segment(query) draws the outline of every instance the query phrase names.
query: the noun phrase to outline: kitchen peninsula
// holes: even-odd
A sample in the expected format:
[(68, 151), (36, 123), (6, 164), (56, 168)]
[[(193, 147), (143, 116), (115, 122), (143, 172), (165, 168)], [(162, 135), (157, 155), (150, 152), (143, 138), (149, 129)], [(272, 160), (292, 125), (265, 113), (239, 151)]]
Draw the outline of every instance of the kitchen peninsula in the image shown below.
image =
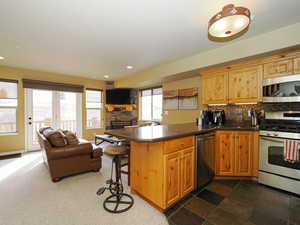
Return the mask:
[(195, 135), (212, 132), (216, 132), (215, 148), (212, 148), (216, 159), (215, 164), (216, 175), (219, 176), (252, 178), (257, 176), (256, 173), (258, 161), (258, 134), (257, 129), (249, 126), (240, 126), (232, 125), (199, 127), (192, 123), (183, 124), (148, 126), (105, 131), (104, 133), (125, 139), (131, 142), (130, 160), (130, 172), (131, 188), (132, 192), (138, 194), (157, 208), (162, 211), (181, 199), (186, 195), (195, 189), (195, 157), (196, 151)]

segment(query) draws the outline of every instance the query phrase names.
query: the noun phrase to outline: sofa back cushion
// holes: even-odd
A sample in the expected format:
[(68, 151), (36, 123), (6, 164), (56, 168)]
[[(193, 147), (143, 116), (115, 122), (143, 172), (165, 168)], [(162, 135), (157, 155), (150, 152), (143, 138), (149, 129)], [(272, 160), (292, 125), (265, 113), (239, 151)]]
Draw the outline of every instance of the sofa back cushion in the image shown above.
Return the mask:
[(48, 129), (43, 132), (44, 135), (48, 140), (53, 147), (63, 147), (67, 145), (64, 135), (60, 130), (52, 130)]
[(65, 134), (65, 138), (67, 142), (67, 144), (71, 145), (75, 145), (79, 144), (79, 140), (76, 135), (72, 132), (67, 130), (66, 130), (64, 131), (63, 132), (64, 136)]

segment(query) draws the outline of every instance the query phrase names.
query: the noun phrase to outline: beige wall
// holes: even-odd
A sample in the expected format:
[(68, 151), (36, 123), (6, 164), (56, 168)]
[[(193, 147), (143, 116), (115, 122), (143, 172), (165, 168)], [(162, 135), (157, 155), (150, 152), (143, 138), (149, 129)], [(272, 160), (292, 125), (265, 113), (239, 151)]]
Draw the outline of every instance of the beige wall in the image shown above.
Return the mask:
[[(24, 119), (25, 115), (24, 90), (22, 86), (22, 78), (41, 80), (56, 82), (84, 85), (86, 89), (87, 88), (104, 88), (104, 82), (102, 81), (89, 79), (66, 75), (51, 73), (22, 69), (1, 66), (0, 69), (0, 78), (15, 79), (19, 81), (18, 110), (17, 118), (18, 122), (17, 124), (18, 130), (18, 135), (0, 136), (0, 153), (7, 152), (24, 150), (25, 146), (25, 124)], [(85, 126), (86, 113), (85, 112), (85, 96), (84, 94), (82, 99), (83, 105), (83, 109), (82, 113), (83, 117), (83, 136), (84, 138), (92, 140), (93, 136), (93, 133), (102, 133), (104, 129), (86, 129)]]
[(270, 32), (255, 36), (251, 38), (234, 42), (230, 42), (222, 44), (222, 47), (200, 53), (190, 57), (188, 57), (152, 68), (148, 70), (137, 73), (119, 80), (116, 82), (116, 86), (121, 87), (137, 87), (144, 84), (147, 80), (148, 83), (152, 80), (158, 80), (167, 76), (179, 73), (197, 69), (243, 58), (268, 52), (293, 46), (300, 44), (300, 23), (290, 25)]
[(167, 124), (184, 123), (195, 122), (196, 119), (199, 115), (199, 110), (203, 107), (201, 103), (201, 78), (202, 77), (198, 76), (192, 78), (181, 80), (171, 82), (163, 83), (163, 90), (172, 90), (176, 89), (193, 88), (198, 88), (198, 94), (199, 92), (198, 101), (199, 108), (196, 110), (167, 110), (167, 115), (165, 110), (163, 113), (163, 117), (162, 124)]

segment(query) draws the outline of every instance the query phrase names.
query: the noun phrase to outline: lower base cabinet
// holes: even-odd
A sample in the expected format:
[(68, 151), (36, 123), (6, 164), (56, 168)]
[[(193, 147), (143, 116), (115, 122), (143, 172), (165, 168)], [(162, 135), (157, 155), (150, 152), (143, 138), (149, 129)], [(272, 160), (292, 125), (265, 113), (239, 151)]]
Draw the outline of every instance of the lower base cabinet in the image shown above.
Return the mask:
[(166, 200), (165, 202), (167, 207), (179, 200), (194, 189), (194, 172), (195, 164), (194, 166), (195, 160), (194, 156), (195, 148), (188, 148), (190, 149), (185, 149), (178, 152), (168, 154), (164, 156), (164, 172), (165, 176), (164, 180), (166, 181), (165, 186)]
[(226, 176), (257, 177), (258, 175), (258, 137), (258, 132), (254, 131), (216, 131), (216, 176)]
[(187, 194), (194, 190), (195, 184), (195, 153), (194, 136), (190, 137), (180, 138), (164, 142), (148, 143), (142, 143), (132, 142), (130, 155), (131, 159), (131, 186), (132, 192), (135, 192), (162, 211), (178, 201)]

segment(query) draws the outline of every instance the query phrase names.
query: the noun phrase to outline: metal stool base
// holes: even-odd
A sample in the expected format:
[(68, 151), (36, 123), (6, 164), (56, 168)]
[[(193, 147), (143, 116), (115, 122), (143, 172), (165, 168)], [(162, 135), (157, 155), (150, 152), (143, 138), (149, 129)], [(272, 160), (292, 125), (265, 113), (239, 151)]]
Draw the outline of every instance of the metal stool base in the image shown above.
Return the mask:
[[(98, 195), (102, 195), (105, 191), (105, 190), (109, 190), (112, 195), (111, 195), (104, 200), (103, 205), (104, 209), (109, 212), (114, 213), (120, 213), (124, 212), (128, 210), (133, 206), (134, 202), (134, 200), (129, 194), (123, 193), (124, 190), (121, 177), (121, 168), (120, 159), (118, 155), (115, 155), (112, 162), (112, 166), (111, 175), (110, 179), (106, 181), (106, 184), (110, 186), (108, 187), (103, 187), (99, 188), (96, 194)], [(113, 169), (115, 163), (115, 180), (113, 180)]]
[[(109, 212), (114, 213), (121, 213), (127, 211), (132, 207), (134, 203), (134, 199), (129, 195), (125, 193), (121, 193), (119, 194), (115, 194), (111, 195), (104, 200), (103, 205), (104, 209)], [(124, 205), (126, 207), (121, 207)]]

